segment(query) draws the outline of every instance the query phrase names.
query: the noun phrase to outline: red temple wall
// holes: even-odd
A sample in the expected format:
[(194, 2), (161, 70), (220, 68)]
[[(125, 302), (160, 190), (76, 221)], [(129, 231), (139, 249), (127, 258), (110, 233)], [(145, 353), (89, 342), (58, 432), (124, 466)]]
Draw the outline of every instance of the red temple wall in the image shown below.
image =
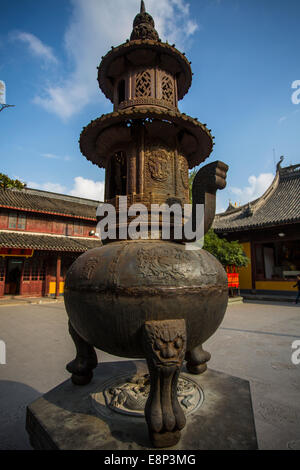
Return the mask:
[[(89, 232), (93, 230), (95, 231), (97, 223), (92, 221), (90, 222), (78, 219), (69, 220), (65, 218), (60, 218), (56, 216), (37, 214), (26, 212), (26, 228), (19, 230), (29, 232), (51, 234), (74, 236), (78, 236), (89, 237)], [(9, 230), (9, 212), (7, 211), (2, 212), (0, 207), (0, 229), (5, 230)], [(81, 228), (78, 228), (78, 224), (81, 224)], [(11, 230), (18, 230), (17, 228)]]

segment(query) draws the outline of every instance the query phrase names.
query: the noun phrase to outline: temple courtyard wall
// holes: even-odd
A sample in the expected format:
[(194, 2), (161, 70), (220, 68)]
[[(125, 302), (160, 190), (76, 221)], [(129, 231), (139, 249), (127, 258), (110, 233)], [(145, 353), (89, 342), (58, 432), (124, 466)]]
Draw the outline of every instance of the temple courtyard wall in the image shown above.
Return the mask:
[[(205, 349), (211, 352), (212, 358), (208, 365), (212, 369), (245, 379), (250, 381), (253, 406), (259, 449), (300, 449), (300, 365), (292, 363), (292, 343), (300, 338), (300, 306), (289, 303), (245, 302), (230, 305), (220, 328), (205, 344)], [(65, 364), (74, 358), (74, 346), (68, 332), (67, 319), (63, 302), (53, 303), (13, 305), (0, 305), (0, 340), (6, 344), (6, 364), (0, 364), (0, 449), (31, 449), (25, 429), (25, 416), (26, 406), (40, 396), (65, 380), (70, 378), (70, 374), (65, 370)], [(129, 360), (114, 357), (97, 350), (99, 361)]]

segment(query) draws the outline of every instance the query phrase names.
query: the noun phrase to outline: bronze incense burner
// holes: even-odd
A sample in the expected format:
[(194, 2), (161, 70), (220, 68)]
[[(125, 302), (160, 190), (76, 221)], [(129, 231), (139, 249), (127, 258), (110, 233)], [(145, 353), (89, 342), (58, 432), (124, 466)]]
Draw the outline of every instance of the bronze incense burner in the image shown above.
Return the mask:
[[(146, 358), (150, 374), (150, 394), (145, 407), (145, 414), (151, 440), (155, 447), (168, 447), (176, 444), (180, 438), (180, 431), (185, 425), (186, 419), (177, 399), (176, 389), (180, 370), (184, 361), (189, 372), (199, 374), (205, 371), (210, 355), (201, 346), (218, 328), (226, 311), (228, 296), (227, 278), (224, 269), (214, 257), (203, 250), (187, 251), (183, 240), (164, 241), (160, 235), (154, 240), (119, 239), (121, 224), (117, 218), (117, 240), (106, 240), (103, 246), (89, 251), (78, 258), (68, 271), (65, 287), (65, 304), (69, 319), (69, 329), (77, 350), (77, 356), (67, 367), (75, 384), (84, 385), (91, 381), (97, 358), (94, 347), (118, 356), (133, 358)], [(146, 11), (142, 0), (140, 13), (135, 17), (131, 39), (109, 52), (102, 60), (99, 68), (98, 79), (101, 90), (114, 103), (114, 112), (92, 121), (83, 131), (80, 138), (81, 152), (94, 164), (106, 169), (105, 202), (112, 204), (120, 215), (119, 199), (126, 195), (128, 204), (141, 203), (150, 210), (152, 204), (168, 204), (175, 201), (182, 206), (189, 203), (188, 169), (198, 165), (210, 155), (213, 147), (213, 139), (209, 130), (197, 120), (179, 112), (176, 104), (188, 91), (192, 78), (190, 63), (174, 46), (161, 42), (155, 29), (152, 17)], [(225, 187), (228, 167), (219, 160), (200, 169), (193, 183), (193, 205), (205, 204), (205, 233), (214, 220), (216, 191)]]

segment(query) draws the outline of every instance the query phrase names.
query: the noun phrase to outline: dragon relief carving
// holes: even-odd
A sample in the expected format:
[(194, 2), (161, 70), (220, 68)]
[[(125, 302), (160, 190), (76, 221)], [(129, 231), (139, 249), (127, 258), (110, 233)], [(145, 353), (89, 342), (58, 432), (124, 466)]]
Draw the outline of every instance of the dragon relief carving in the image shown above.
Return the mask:
[(140, 274), (147, 279), (152, 278), (159, 280), (169, 280), (181, 278), (185, 278), (188, 273), (192, 271), (193, 268), (189, 262), (190, 260), (189, 254), (175, 247), (156, 247), (148, 249), (142, 248), (138, 250), (137, 255), (138, 269)]
[(99, 261), (98, 258), (92, 257), (88, 259), (84, 265), (81, 270), (80, 277), (81, 280), (90, 280), (97, 266)]
[[(103, 393), (108, 406), (115, 411), (131, 415), (143, 416), (145, 407), (150, 391), (150, 376), (148, 374), (125, 378), (125, 380), (114, 385), (106, 388)], [(203, 393), (196, 383), (182, 376), (178, 378), (177, 391), (177, 396), (184, 413), (189, 414), (196, 409), (203, 400)], [(93, 397), (96, 401), (98, 400), (97, 393)]]

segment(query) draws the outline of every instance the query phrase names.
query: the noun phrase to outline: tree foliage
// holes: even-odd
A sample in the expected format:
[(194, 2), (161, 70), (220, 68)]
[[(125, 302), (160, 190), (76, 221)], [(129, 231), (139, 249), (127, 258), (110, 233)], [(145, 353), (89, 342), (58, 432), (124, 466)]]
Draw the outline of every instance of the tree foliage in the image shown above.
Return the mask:
[[(210, 253), (215, 256), (224, 267), (228, 266), (245, 267), (249, 264), (250, 260), (245, 254), (242, 246), (238, 241), (234, 241), (230, 242), (225, 239), (221, 238), (220, 239), (213, 229), (210, 229), (204, 238), (204, 244), (203, 248)], [(195, 169), (189, 173), (189, 181), (190, 203), (192, 203), (192, 188), (193, 182), (198, 170)]]
[(224, 267), (227, 266), (246, 267), (250, 261), (248, 257), (244, 253), (242, 245), (238, 241), (234, 241), (230, 242), (225, 239), (219, 238), (212, 228), (211, 228), (205, 236), (203, 248), (215, 256)]
[(197, 170), (195, 169), (191, 171), (190, 170), (189, 177), (189, 195), (190, 205), (192, 202), (192, 187), (194, 179), (197, 173)]
[(9, 189), (13, 188), (18, 189), (24, 189), (26, 186), (26, 184), (22, 182), (17, 179), (13, 179), (9, 178), (6, 174), (0, 173), (0, 189)]

